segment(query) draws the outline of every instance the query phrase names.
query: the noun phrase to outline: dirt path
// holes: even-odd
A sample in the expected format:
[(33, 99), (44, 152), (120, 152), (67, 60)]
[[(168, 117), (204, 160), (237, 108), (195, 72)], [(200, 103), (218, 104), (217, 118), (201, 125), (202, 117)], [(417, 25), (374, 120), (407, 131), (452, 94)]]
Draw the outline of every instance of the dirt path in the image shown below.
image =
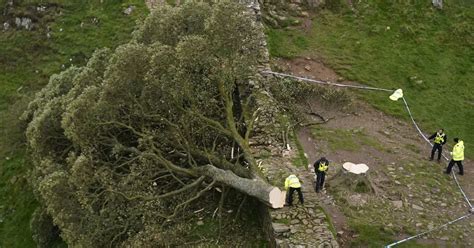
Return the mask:
[[(343, 112), (325, 108), (316, 100), (311, 103), (313, 109), (317, 109), (319, 114), (327, 118), (335, 118), (320, 128), (336, 132), (343, 129), (345, 133), (354, 132), (351, 136), (366, 137), (371, 140), (369, 145), (365, 144), (353, 149), (331, 149), (331, 144), (326, 140), (316, 140), (309, 127), (298, 131), (298, 138), (308, 158), (310, 163), (322, 156), (326, 156), (334, 164), (341, 164), (346, 161), (368, 164), (373, 173), (372, 179), (381, 192), (378, 197), (387, 202), (403, 202), (403, 207), (411, 211), (410, 206), (417, 208), (422, 204), (423, 212), (422, 216), (415, 210), (406, 216), (400, 212), (400, 218), (406, 219), (409, 223), (399, 223), (401, 230), (415, 225), (414, 232), (421, 232), (456, 218), (467, 213), (467, 205), (452, 179), (438, 178), (446, 167), (447, 162), (437, 163), (431, 163), (426, 160), (431, 148), (421, 138), (411, 123), (404, 122), (380, 112), (364, 102), (356, 101), (350, 111)], [(335, 82), (344, 80), (321, 62), (308, 58), (300, 58), (293, 60), (278, 60), (278, 65), (291, 74), (310, 78)], [(435, 244), (443, 247), (447, 245), (458, 244), (469, 246), (474, 244), (474, 217), (449, 227), (447, 232), (437, 232), (437, 235), (425, 237), (418, 242), (426, 244)], [(345, 233), (338, 239), (343, 247), (347, 240), (352, 238), (347, 226), (347, 218), (340, 209), (340, 206), (335, 206), (326, 201), (322, 201), (323, 208), (330, 213), (337, 230)], [(472, 201), (474, 194), (474, 186), (471, 182), (474, 178), (474, 169), (470, 160), (464, 161), (465, 175), (459, 178), (460, 183)], [(446, 192), (450, 198), (442, 197), (437, 198), (437, 194), (445, 181), (452, 193)], [(435, 177), (429, 187), (425, 186), (419, 175), (424, 174)], [(440, 219), (436, 221), (428, 220), (424, 222), (417, 219), (422, 219), (424, 215), (435, 214), (439, 214)], [(364, 136), (358, 136), (358, 130), (364, 133)], [(371, 200), (363, 195), (362, 199)], [(419, 163), (427, 164), (422, 167)], [(405, 234), (398, 237), (406, 237)]]

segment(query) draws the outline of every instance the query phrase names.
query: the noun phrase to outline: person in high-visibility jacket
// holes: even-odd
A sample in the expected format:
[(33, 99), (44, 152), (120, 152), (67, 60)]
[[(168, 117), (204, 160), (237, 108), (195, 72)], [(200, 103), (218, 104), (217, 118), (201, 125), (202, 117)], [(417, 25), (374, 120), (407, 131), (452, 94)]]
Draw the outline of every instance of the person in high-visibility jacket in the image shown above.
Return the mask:
[(287, 204), (290, 206), (292, 206), (293, 199), (293, 195), (294, 191), (297, 191), (298, 193), (299, 201), (302, 205), (304, 203), (303, 194), (301, 190), (301, 183), (299, 179), (298, 179), (296, 175), (292, 174), (293, 175), (288, 176), (285, 181), (285, 188), (288, 192), (287, 199)]
[(442, 152), (442, 146), (446, 143), (447, 139), (447, 135), (445, 134), (443, 129), (441, 129), (429, 137), (430, 141), (432, 139), (434, 139), (433, 146), (431, 153), (430, 160), (433, 160), (435, 152), (438, 151), (438, 155), (437, 160), (439, 163), (441, 158)]
[(316, 192), (320, 192), (321, 189), (323, 189), (325, 178), (326, 173), (328, 169), (329, 163), (329, 161), (324, 157), (322, 157), (314, 163), (314, 170), (316, 174), (316, 187), (315, 185)]
[(455, 165), (453, 164), (457, 164), (459, 169), (459, 175), (464, 175), (463, 167), (462, 162), (464, 159), (464, 145), (463, 141), (458, 139), (459, 138), (454, 138), (454, 142), (456, 143), (453, 148), (453, 150), (451, 153), (452, 158), (448, 165), (448, 166), (445, 173), (450, 175), (453, 166)]

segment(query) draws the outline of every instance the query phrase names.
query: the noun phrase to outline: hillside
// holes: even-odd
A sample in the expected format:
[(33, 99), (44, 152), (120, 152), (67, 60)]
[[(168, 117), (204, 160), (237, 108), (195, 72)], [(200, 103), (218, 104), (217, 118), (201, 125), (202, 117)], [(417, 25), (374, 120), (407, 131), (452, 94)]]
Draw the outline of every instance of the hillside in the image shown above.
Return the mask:
[[(0, 20), (2, 27), (0, 34), (0, 100), (0, 182), (0, 247), (36, 247), (31, 237), (30, 226), (30, 217), (37, 205), (32, 190), (27, 182), (30, 163), (25, 151), (24, 136), (24, 126), (20, 125), (18, 118), (25, 109), (32, 96), (48, 82), (50, 75), (72, 65), (83, 65), (95, 49), (99, 47), (115, 47), (128, 39), (137, 19), (143, 18), (149, 12), (142, 1), (129, 1), (100, 3), (96, 1), (63, 1), (59, 0), (47, 1), (20, 1), (0, 0), (1, 11)], [(28, 26), (16, 27), (16, 18), (32, 21)], [(131, 5), (135, 6), (134, 10), (129, 16), (122, 12)]]
[[(428, 2), (415, 4), (366, 1), (353, 2), (352, 6), (343, 4), (326, 8), (315, 13), (291, 12), (291, 5), (269, 11), (276, 21), (282, 19), (280, 15), (286, 13), (288, 22), (280, 22), (278, 26), (273, 25), (267, 29), (270, 53), (274, 59), (274, 69), (288, 74), (326, 81), (349, 84), (360, 84), (391, 89), (402, 88), (416, 120), (427, 136), (442, 126), (451, 133), (448, 149), (453, 145), (452, 137), (460, 137), (468, 143), (472, 141), (473, 116), (472, 99), (473, 84), (469, 80), (474, 76), (472, 23), (474, 19), (474, 6), (466, 0), (447, 3), (442, 10), (434, 9)], [(335, 187), (328, 181), (328, 193), (322, 197), (334, 197), (337, 207), (335, 211), (330, 202), (322, 204), (331, 214), (339, 235), (339, 242), (349, 247), (379, 247), (412, 235), (431, 229), (465, 213), (466, 204), (453, 181), (443, 177), (441, 173), (446, 167), (446, 161), (435, 166), (427, 161), (430, 149), (412, 126), (404, 121), (410, 121), (404, 105), (387, 100), (387, 95), (377, 92), (353, 91), (355, 99), (362, 99), (370, 105), (355, 103), (345, 111), (327, 108), (316, 99), (308, 100), (304, 105), (315, 104), (307, 113), (315, 112), (330, 121), (326, 124), (303, 128), (298, 133), (300, 148), (309, 158), (309, 163), (324, 155), (334, 162), (336, 167), (330, 175), (337, 174), (343, 162), (367, 163), (374, 170), (371, 175), (377, 196)], [(467, 220), (400, 246), (405, 247), (471, 247), (472, 220)], [(472, 175), (458, 179), (472, 202)], [(389, 120), (379, 110), (398, 118)], [(470, 158), (473, 153), (466, 144), (466, 152)], [(467, 160), (465, 164), (466, 171), (470, 169), (471, 161)], [(421, 205), (425, 208), (420, 211), (412, 207)]]
[[(409, 99), (414, 113), (424, 130), (431, 132), (440, 128), (445, 128), (450, 138), (459, 137), (466, 141), (467, 147), (474, 142), (474, 124), (473, 97), (474, 85), (471, 81), (474, 75), (473, 57), (474, 47), (473, 25), (474, 17), (474, 4), (470, 1), (450, 1), (445, 4), (443, 10), (434, 9), (428, 1), (416, 1), (416, 4), (384, 1), (361, 1), (353, 3), (352, 10), (347, 6), (336, 10), (323, 10), (301, 21), (302, 25), (277, 29), (268, 29), (269, 48), (272, 55), (280, 58), (310, 57), (328, 65), (341, 75), (340, 80), (356, 81), (368, 85), (389, 88), (402, 88)], [(402, 118), (407, 117), (402, 106), (390, 104), (382, 97), (372, 94), (364, 94), (363, 97), (376, 107), (386, 112)], [(472, 157), (474, 150), (467, 148), (466, 153)]]
[[(77, 1), (2, 1), (2, 21), (4, 29), (0, 35), (3, 45), (0, 52), (1, 71), (1, 125), (2, 139), (0, 145), (1, 168), (0, 199), (0, 247), (62, 247), (67, 246), (58, 235), (62, 233), (52, 222), (51, 215), (44, 210), (44, 202), (39, 203), (34, 199), (40, 199), (41, 189), (37, 183), (32, 190), (31, 185), (38, 178), (34, 174), (34, 155), (27, 153), (25, 138), (25, 123), (18, 120), (37, 91), (46, 85), (51, 75), (64, 71), (76, 71), (88, 62), (95, 50), (106, 47), (112, 50), (129, 41), (138, 23), (142, 23), (149, 11), (145, 6), (145, 1)], [(228, 188), (220, 188), (207, 192), (215, 182), (212, 182), (200, 192), (196, 198), (204, 193), (199, 202), (186, 209), (188, 214), (182, 213), (175, 217), (173, 223), (165, 219), (165, 227), (159, 226), (163, 231), (155, 232), (158, 236), (143, 235), (149, 239), (157, 238), (162, 244), (171, 246), (175, 244), (186, 245), (196, 245), (200, 243), (233, 244), (244, 246), (260, 246), (265, 244), (259, 220), (258, 212), (252, 211), (257, 205), (254, 200), (245, 198)], [(98, 235), (91, 235), (99, 242), (107, 242)], [(45, 129), (52, 127), (50, 123), (45, 123)], [(53, 85), (55, 80), (53, 75), (49, 81)], [(223, 228), (231, 233), (223, 234)], [(138, 234), (135, 242), (141, 242)], [(102, 206), (107, 205), (111, 201), (106, 201)], [(44, 137), (43, 142), (52, 137)], [(84, 231), (94, 232), (92, 228)], [(92, 171), (99, 177), (98, 171)], [(60, 211), (68, 208), (59, 207)], [(183, 203), (178, 209), (187, 205)], [(161, 238), (158, 234), (163, 235), (166, 239)], [(70, 237), (79, 239), (78, 235)], [(201, 178), (197, 183), (203, 182)], [(183, 183), (179, 178), (177, 182)]]
[[(332, 247), (379, 247), (438, 226), (466, 213), (466, 204), (452, 178), (441, 174), (446, 165), (428, 161), (429, 147), (417, 134), (402, 103), (389, 101), (386, 94), (316, 87), (266, 75), (267, 85), (254, 87), (280, 100), (283, 111), (275, 116), (256, 118), (261, 126), (287, 125), (284, 130), (276, 129), (276, 138), (264, 136), (250, 142), (258, 165), (270, 183), (281, 188), (287, 173), (295, 173), (303, 179), (306, 204), (274, 211), (271, 216), (275, 222), (289, 227), (283, 239), (293, 246), (314, 242)], [(360, 84), (391, 89), (402, 88), (416, 120), (427, 136), (440, 127), (445, 129), (449, 137), (446, 151), (451, 149), (454, 137), (460, 137), (466, 144), (465, 176), (459, 179), (471, 201), (474, 194), (472, 160), (474, 156), (474, 83), (474, 4), (468, 0), (448, 1), (441, 10), (432, 7), (429, 1), (394, 1), (355, 1), (327, 0), (325, 5), (310, 6), (323, 1), (288, 1), (289, 5), (264, 0), (265, 29), (273, 70), (314, 79), (351, 84)], [(0, 29), (0, 156), (0, 247), (34, 247), (42, 226), (36, 223), (47, 223), (43, 214), (33, 214), (41, 197), (38, 188), (32, 188), (34, 151), (26, 146), (25, 123), (18, 120), (38, 91), (48, 84), (51, 75), (71, 68), (85, 66), (96, 49), (106, 47), (114, 49), (130, 40), (132, 31), (143, 22), (149, 11), (145, 2), (152, 5), (164, 2), (174, 5), (185, 1), (150, 1), (132, 0), (108, 1), (26, 0), (22, 1), (0, 0)], [(212, 189), (173, 221), (165, 220), (158, 229), (146, 229), (135, 241), (154, 239), (168, 245), (231, 247), (271, 247), (259, 209), (261, 204), (226, 186), (214, 186), (214, 179), (202, 192)], [(450, 227), (407, 243), (399, 247), (470, 247), (473, 243), (473, 217)], [(338, 186), (336, 177), (345, 161), (369, 164), (372, 189), (355, 191)], [(314, 193), (312, 162), (322, 156), (329, 157), (331, 164), (325, 191), (319, 194)], [(46, 243), (52, 247), (67, 247), (57, 235), (60, 231), (45, 224), (44, 233), (53, 235)], [(308, 97), (298, 102), (286, 102), (293, 93)], [(188, 68), (206, 62), (190, 55)], [(287, 92), (272, 91), (279, 83), (297, 85), (284, 88)], [(240, 155), (234, 160), (234, 143), (232, 143), (232, 163), (238, 163)], [(32, 231), (29, 226), (33, 216), (37, 228)], [(130, 182), (140, 182), (132, 172)], [(190, 89), (184, 89), (181, 93), (191, 94)], [(132, 187), (125, 183), (126, 193)], [(156, 209), (158, 205), (142, 205)], [(291, 151), (285, 149), (286, 144), (291, 145)], [(176, 184), (186, 185), (178, 178)], [(106, 200), (101, 207), (112, 203)], [(176, 177), (171, 173), (162, 177)], [(184, 107), (192, 101), (183, 101)], [(189, 164), (197, 162), (189, 158)]]

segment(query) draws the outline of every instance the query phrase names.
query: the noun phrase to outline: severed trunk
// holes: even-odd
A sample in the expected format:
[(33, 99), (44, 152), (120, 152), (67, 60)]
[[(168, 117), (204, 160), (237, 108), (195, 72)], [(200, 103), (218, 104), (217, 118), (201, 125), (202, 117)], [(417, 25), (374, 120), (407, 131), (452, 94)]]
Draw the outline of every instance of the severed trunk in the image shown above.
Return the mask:
[(205, 165), (197, 168), (199, 174), (212, 178), (218, 182), (235, 189), (243, 193), (256, 198), (267, 205), (273, 208), (282, 208), (285, 202), (285, 191), (281, 191), (278, 187), (275, 187), (269, 184), (262, 179), (257, 177), (253, 179), (242, 178), (227, 170), (223, 170), (211, 165)]

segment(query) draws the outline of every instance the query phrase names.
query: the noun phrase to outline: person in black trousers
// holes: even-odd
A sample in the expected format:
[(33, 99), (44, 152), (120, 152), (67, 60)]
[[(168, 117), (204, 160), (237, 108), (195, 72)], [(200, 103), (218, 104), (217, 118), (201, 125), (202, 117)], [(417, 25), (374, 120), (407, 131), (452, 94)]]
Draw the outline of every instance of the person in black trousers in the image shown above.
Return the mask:
[(314, 163), (314, 170), (316, 174), (317, 179), (316, 180), (316, 186), (315, 188), (316, 192), (321, 192), (319, 191), (323, 188), (325, 179), (325, 175), (328, 169), (329, 163), (329, 161), (324, 157), (322, 157)]
[(442, 146), (446, 143), (447, 139), (447, 135), (444, 133), (444, 129), (441, 129), (429, 137), (430, 141), (432, 139), (434, 139), (433, 146), (431, 153), (430, 160), (433, 160), (435, 152), (438, 151), (438, 155), (437, 160), (439, 163), (441, 158), (442, 152)]
[(455, 163), (456, 165), (457, 163), (459, 170), (459, 175), (464, 175), (463, 165), (462, 162), (464, 159), (464, 145), (463, 141), (458, 138), (454, 138), (454, 142), (456, 143), (453, 148), (453, 150), (451, 153), (452, 158), (448, 165), (448, 166), (445, 173), (450, 174)]
[(304, 204), (304, 200), (302, 191), (301, 190), (301, 183), (297, 176), (293, 174), (292, 174), (285, 179), (285, 190), (289, 191), (287, 195), (287, 197), (286, 202), (288, 206), (292, 206), (293, 199), (293, 195), (294, 191), (297, 191), (299, 199), (300, 204)]

